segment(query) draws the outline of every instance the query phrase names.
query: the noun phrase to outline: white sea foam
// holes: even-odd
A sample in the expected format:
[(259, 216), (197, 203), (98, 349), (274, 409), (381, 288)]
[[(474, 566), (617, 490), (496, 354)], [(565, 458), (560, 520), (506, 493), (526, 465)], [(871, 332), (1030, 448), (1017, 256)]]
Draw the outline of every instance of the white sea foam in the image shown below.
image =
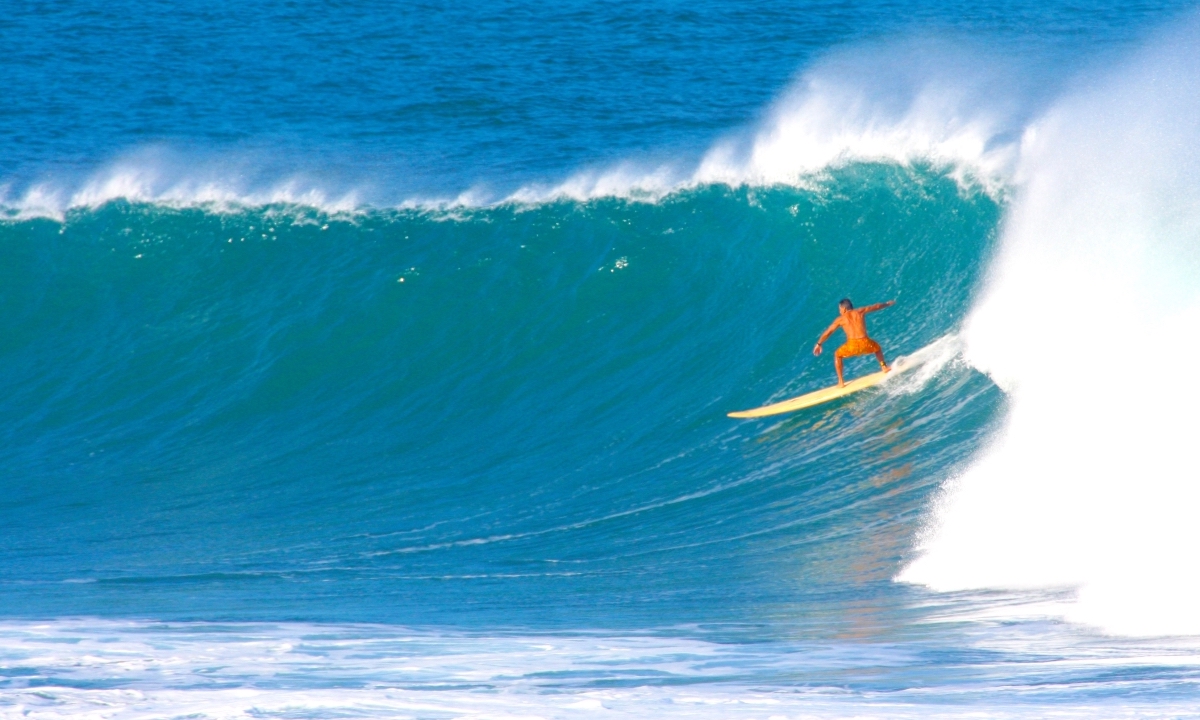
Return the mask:
[[(88, 619), (0, 622), (0, 663), (7, 670), (0, 695), (0, 716), (28, 718), (99, 718), (122, 720), (169, 717), (221, 718), (274, 717), (499, 718), (742, 718), (760, 720), (815, 718), (979, 718), (981, 700), (990, 718), (1142, 716), (1149, 708), (1133, 698), (1106, 698), (1089, 695), (1090, 682), (1060, 684), (1051, 696), (1038, 696), (1049, 672), (1062, 680), (1120, 668), (1169, 667), (1186, 674), (1196, 666), (1196, 648), (1177, 644), (1115, 649), (1100, 657), (1073, 651), (1069, 640), (1043, 628), (1033, 637), (1002, 625), (980, 623), (976, 638), (956, 638), (988, 659), (964, 678), (961, 664), (930, 668), (928, 658), (910, 647), (862, 642), (747, 644), (645, 634), (540, 634), (439, 632), (370, 625), (166, 623)], [(1173, 703), (1160, 697), (1151, 708), (1156, 716), (1200, 717), (1184, 698)], [(1178, 682), (1178, 674), (1159, 681), (1141, 674), (1130, 686), (1144, 688)]]
[(982, 458), (953, 484), (936, 512), (921, 555), (899, 578), (944, 590), (987, 587), (1075, 586), (1079, 600), (1061, 609), (1068, 618), (1124, 634), (1200, 633), (1200, 572), (1193, 556), (1200, 545), (1200, 481), (1194, 444), (1200, 433), (1200, 386), (1190, 379), (1200, 348), (1200, 38), (1200, 25), (1161, 40), (1121, 70), (1062, 100), (1026, 133), (1016, 177), (1019, 184), (990, 279), (963, 332), (967, 358), (1010, 393), (1010, 409), (1004, 431)]
[(963, 346), (960, 338), (952, 333), (938, 339), (906, 356), (898, 356), (893, 361), (893, 368), (896, 372), (882, 386), (890, 396), (910, 395), (920, 391), (946, 368), (962, 362)]

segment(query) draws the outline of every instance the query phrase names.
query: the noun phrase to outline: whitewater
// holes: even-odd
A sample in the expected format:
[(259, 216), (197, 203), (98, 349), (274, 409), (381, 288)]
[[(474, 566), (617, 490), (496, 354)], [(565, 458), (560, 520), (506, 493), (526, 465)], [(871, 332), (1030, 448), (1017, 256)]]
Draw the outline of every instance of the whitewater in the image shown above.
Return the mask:
[[(802, 718), (873, 717), (1200, 717), (1195, 508), (1200, 501), (1190, 460), (1198, 392), (1188, 378), (1200, 313), (1200, 19), (1187, 7), (1104, 6), (1087, 13), (1053, 5), (923, 9), (904, 25), (884, 5), (743, 14), (721, 5), (541, 9), (509, 2), (470, 16), (456, 9), (223, 9), (227, 16), (149, 6), (128, 26), (102, 9), (18, 15), (0, 34), (37, 37), (6, 65), (24, 88), (0, 123), (0, 265), (0, 717)], [(841, 297), (898, 304), (871, 319), (872, 335), (913, 369), (849, 400), (766, 421), (730, 421), (724, 414), (829, 385), (830, 359), (809, 353)], [(62, 96), (97, 118), (87, 127), (46, 99)], [(79, 55), (65, 36), (121, 50)], [(88, 82), (97, 66), (119, 81), (106, 93)], [(207, 41), (248, 71), (226, 72)]]

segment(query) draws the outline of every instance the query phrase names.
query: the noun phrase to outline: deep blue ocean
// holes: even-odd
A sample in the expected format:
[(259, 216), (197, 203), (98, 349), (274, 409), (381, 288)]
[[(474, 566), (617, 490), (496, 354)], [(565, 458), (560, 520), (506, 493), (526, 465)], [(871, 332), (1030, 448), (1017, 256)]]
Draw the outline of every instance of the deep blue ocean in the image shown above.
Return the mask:
[[(1200, 328), (1200, 12), (1188, 2), (537, 2), (183, 3), (80, 0), (0, 7), (0, 645), (0, 717), (25, 718), (1033, 718), (1200, 717), (1200, 476), (1193, 465), (1200, 388), (1190, 376)], [(902, 370), (877, 388), (794, 414), (747, 422), (725, 415), (834, 384), (832, 353), (811, 354), (841, 299), (898, 304), (869, 318), (872, 334)], [(873, 359), (848, 360), (850, 376), (874, 371)]]

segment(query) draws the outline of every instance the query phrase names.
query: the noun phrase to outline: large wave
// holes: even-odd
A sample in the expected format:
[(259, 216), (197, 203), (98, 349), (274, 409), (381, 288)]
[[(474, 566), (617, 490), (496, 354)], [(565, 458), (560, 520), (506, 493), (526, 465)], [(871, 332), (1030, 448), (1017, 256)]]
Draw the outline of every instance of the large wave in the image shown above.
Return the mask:
[(832, 366), (808, 352), (842, 296), (901, 300), (874, 328), (891, 355), (912, 353), (943, 338), (965, 311), (1000, 209), (985, 191), (968, 191), (939, 169), (858, 163), (832, 173), (809, 189), (700, 187), (648, 203), (609, 199), (438, 211), (366, 211), (340, 217), (286, 205), (226, 212), (119, 202), (69, 212), (64, 222), (32, 219), (0, 223), (0, 279), (6, 291), (1, 459), (12, 474), (1, 575), (8, 612), (70, 614), (152, 607), (158, 616), (277, 617), (459, 622), (473, 616), (501, 624), (568, 619), (575, 626), (612, 626), (645, 611), (655, 623), (761, 613), (764, 607), (830, 603), (817, 596), (891, 583), (928, 493), (985, 435), (997, 393), (981, 375), (959, 371), (872, 395), (847, 414), (838, 406), (772, 423), (735, 423), (724, 413), (832, 381)]
[[(912, 353), (945, 337), (961, 318), (991, 244), (1014, 113), (975, 107), (991, 75), (970, 75), (958, 86), (933, 62), (878, 82), (869, 69), (911, 61), (914, 47), (881, 47), (863, 57), (836, 54), (807, 72), (757, 127), (729, 136), (702, 157), (668, 166), (627, 165), (500, 194), (398, 199), (390, 209), (367, 189), (272, 178), (241, 161), (198, 158), (161, 148), (136, 153), (75, 186), (49, 181), (11, 192), (0, 244), (10, 284), (7, 347), (7, 462), (29, 480), (15, 507), (55, 520), (47, 527), (13, 519), (22, 534), (9, 550), (10, 607), (65, 613), (113, 611), (140, 595), (162, 615), (288, 617), (459, 622), (470, 613), (504, 623), (569, 615), (575, 623), (621, 624), (626, 613), (705, 619), (776, 605), (838, 603), (814, 596), (889, 580), (899, 567), (928, 494), (986, 435), (996, 394), (978, 375), (956, 371), (939, 381), (917, 373), (842, 420), (823, 412), (800, 419), (818, 428), (799, 441), (773, 429), (730, 423), (724, 413), (829, 382), (830, 367), (807, 352), (838, 297), (901, 299), (877, 331), (891, 355)], [(27, 568), (53, 526), (66, 551)], [(109, 549), (82, 570), (79, 557), (93, 533)], [(706, 567), (724, 566), (722, 582), (709, 583)], [(143, 547), (148, 536), (173, 538), (166, 546)], [(313, 582), (339, 592), (306, 596)]]
[[(1192, 26), (1088, 87), (1053, 100), (1016, 66), (957, 47), (896, 43), (833, 53), (807, 70), (756, 126), (722, 139), (700, 157), (597, 168), (504, 190), (398, 197), (366, 183), (319, 181), (313, 169), (272, 175), (160, 149), (137, 152), (75, 183), (53, 178), (5, 189), (11, 355), (9, 459), (31, 477), (47, 478), (72, 463), (91, 463), (87, 491), (135, 468), (150, 486), (171, 475), (210, 491), (212, 483), (257, 498), (245, 505), (212, 489), (230, 516), (270, 515), (251, 485), (275, 486), (302, 522), (275, 531), (288, 542), (260, 547), (278, 573), (406, 573), (409, 578), (491, 577), (506, 563), (531, 576), (621, 573), (630, 556), (643, 580), (667, 566), (695, 568), (746, 553), (744, 577), (761, 582), (780, 573), (774, 549), (821, 545), (804, 566), (895, 572), (930, 486), (969, 461), (991, 424), (994, 399), (973, 374), (948, 366), (941, 385), (917, 394), (932, 424), (912, 437), (894, 437), (869, 461), (854, 466), (842, 449), (891, 422), (899, 429), (912, 406), (862, 416), (847, 426), (821, 415), (826, 434), (728, 457), (729, 431), (711, 426), (708, 415), (812, 385), (818, 372), (790, 338), (810, 332), (829, 297), (901, 295), (892, 345), (908, 353), (962, 328), (967, 358), (1009, 393), (1010, 413), (992, 448), (953, 484), (927, 530), (920, 556), (898, 578), (939, 588), (1080, 586), (1069, 616), (1128, 633), (1195, 631), (1188, 611), (1197, 591), (1185, 557), (1193, 542), (1189, 444), (1195, 391), (1168, 378), (1195, 354), (1198, 254), (1196, 31)], [(181, 525), (174, 530), (197, 547), (158, 569), (171, 578), (266, 572), (234, 551), (244, 535), (205, 539)], [(314, 497), (341, 503), (328, 478), (351, 487), (344, 521), (314, 556), (304, 540), (326, 521), (287, 483), (296, 477), (315, 484)], [(1001, 204), (1014, 193), (989, 281), (967, 317)], [(839, 468), (847, 485), (825, 487), (813, 515), (795, 504), (828, 478), (817, 464)], [(158, 568), (144, 550), (118, 544), (113, 557)], [(712, 526), (670, 514), (683, 505), (723, 519)], [(779, 476), (793, 499), (745, 487)], [(600, 506), (585, 508), (568, 476), (601, 494)], [(28, 252), (30, 237), (59, 253), (54, 262)], [(371, 510), (382, 493), (412, 513)], [(760, 524), (747, 519), (756, 500), (774, 508)], [(375, 558), (423, 558), (383, 571)], [(1156, 357), (1181, 358), (1155, 379)], [(550, 500), (525, 509), (518, 500), (531, 492)], [(545, 538), (561, 538), (553, 553), (532, 550)], [(125, 577), (115, 565), (96, 574), (107, 581)], [(117, 459), (88, 461), (91, 445)], [(718, 507), (739, 487), (733, 514)], [(142, 508), (169, 517), (158, 497)], [(897, 521), (869, 520), (884, 507)], [(75, 580), (67, 559), (56, 577)]]

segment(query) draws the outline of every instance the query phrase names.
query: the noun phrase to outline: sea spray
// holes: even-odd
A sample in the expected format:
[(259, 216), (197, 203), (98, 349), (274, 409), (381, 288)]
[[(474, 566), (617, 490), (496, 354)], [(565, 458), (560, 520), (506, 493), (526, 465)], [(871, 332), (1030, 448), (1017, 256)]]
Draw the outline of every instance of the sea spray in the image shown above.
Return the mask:
[(1191, 556), (1200, 539), (1194, 516), (1200, 501), (1194, 453), (1200, 392), (1190, 377), (1200, 346), (1200, 194), (1200, 26), (1195, 23), (1163, 39), (1128, 66), (1065, 98), (1025, 133), (1015, 202), (1005, 222), (1001, 248), (983, 293), (964, 325), (967, 358), (1010, 392), (1009, 418), (993, 449), (961, 478), (938, 513), (923, 555), (899, 577), (940, 588), (1078, 586), (1081, 597), (1066, 615), (1115, 632), (1200, 633), (1200, 577)]

